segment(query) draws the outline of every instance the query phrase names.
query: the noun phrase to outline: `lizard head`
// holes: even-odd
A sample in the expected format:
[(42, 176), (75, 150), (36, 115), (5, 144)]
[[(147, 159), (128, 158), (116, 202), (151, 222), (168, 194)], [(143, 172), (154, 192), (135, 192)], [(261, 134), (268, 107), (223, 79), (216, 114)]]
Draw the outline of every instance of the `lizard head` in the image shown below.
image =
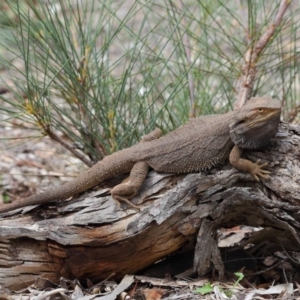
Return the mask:
[(236, 112), (230, 125), (230, 136), (234, 144), (246, 149), (257, 149), (265, 146), (271, 138), (275, 136), (278, 130), (280, 120), (281, 108), (281, 104), (279, 100), (268, 97), (256, 97), (248, 100), (248, 102)]

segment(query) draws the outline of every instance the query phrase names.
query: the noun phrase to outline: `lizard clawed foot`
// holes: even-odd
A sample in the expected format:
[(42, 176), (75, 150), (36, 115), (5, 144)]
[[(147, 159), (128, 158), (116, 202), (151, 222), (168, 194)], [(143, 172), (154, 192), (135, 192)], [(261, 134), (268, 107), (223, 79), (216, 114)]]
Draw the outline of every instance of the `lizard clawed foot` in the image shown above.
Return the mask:
[(269, 177), (270, 172), (269, 171), (264, 169), (265, 168), (268, 166), (268, 163), (266, 163), (260, 164), (261, 159), (258, 159), (255, 164), (254, 162), (250, 173), (251, 173), (255, 180), (259, 182), (261, 177), (263, 179), (268, 179)]
[(121, 207), (120, 201), (121, 203), (121, 201), (126, 203), (131, 207), (139, 211), (140, 211), (140, 208), (139, 207), (135, 205), (126, 198), (118, 195), (114, 195), (113, 197), (115, 201), (116, 201), (118, 206)]

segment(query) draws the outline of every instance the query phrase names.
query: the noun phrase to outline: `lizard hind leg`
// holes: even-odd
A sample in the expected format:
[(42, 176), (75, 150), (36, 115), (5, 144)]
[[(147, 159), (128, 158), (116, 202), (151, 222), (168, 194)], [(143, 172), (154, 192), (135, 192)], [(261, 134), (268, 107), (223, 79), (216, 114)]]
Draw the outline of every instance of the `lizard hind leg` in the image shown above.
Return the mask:
[[(142, 161), (140, 161), (135, 163), (135, 164), (131, 170), (130, 175), (118, 185), (113, 188), (111, 192), (112, 197), (116, 200), (119, 205), (121, 201), (126, 203), (130, 206), (134, 208), (139, 210), (139, 208), (131, 202), (129, 200), (133, 198), (137, 193), (139, 189), (143, 183), (147, 175), (149, 167), (147, 163)], [(141, 143), (150, 141), (159, 138), (162, 134), (160, 129), (157, 128), (145, 136), (141, 139)]]
[(132, 199), (136, 194), (143, 183), (147, 175), (148, 171), (148, 164), (144, 162), (137, 162), (133, 167), (130, 173), (129, 177), (126, 178), (123, 182), (116, 186), (111, 190), (111, 194), (114, 199), (116, 200), (119, 205), (121, 201), (126, 203), (130, 206), (134, 208), (139, 210), (139, 208), (128, 200)]

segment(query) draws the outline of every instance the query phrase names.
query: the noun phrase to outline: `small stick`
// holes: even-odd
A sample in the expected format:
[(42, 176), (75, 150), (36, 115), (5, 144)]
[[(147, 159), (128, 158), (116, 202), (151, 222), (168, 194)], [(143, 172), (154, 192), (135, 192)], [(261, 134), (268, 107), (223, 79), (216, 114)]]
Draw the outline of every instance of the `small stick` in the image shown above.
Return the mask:
[(242, 74), (237, 84), (239, 90), (237, 96), (235, 108), (239, 108), (245, 104), (245, 103), (251, 96), (252, 91), (256, 75), (257, 63), (259, 59), (261, 54), (270, 40), (271, 40), (282, 21), (283, 16), (291, 2), (291, 0), (282, 0), (279, 6), (279, 8), (273, 24), (271, 24), (264, 34), (262, 34), (254, 46), (249, 48), (245, 55), (244, 63), (242, 67)]

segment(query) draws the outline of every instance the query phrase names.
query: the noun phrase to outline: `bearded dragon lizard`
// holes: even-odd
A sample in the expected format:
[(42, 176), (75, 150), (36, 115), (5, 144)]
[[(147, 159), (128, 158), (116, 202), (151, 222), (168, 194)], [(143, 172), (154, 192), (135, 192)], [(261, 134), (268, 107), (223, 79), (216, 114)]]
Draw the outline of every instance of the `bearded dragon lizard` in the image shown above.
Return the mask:
[(267, 179), (270, 173), (266, 168), (267, 163), (261, 164), (259, 160), (254, 163), (249, 160), (241, 158), (243, 149), (255, 149), (264, 148), (272, 137), (277, 133), (280, 120), (281, 105), (278, 100), (266, 97), (251, 98), (241, 109), (223, 114), (204, 116), (194, 119), (181, 127), (161, 137), (161, 130), (155, 130), (144, 138), (141, 143), (109, 155), (72, 181), (60, 186), (45, 191), (13, 203), (0, 207), (0, 213), (30, 205), (41, 204), (67, 198), (87, 190), (110, 178), (120, 174), (130, 172), (128, 180), (114, 187), (111, 191), (112, 197), (118, 201), (123, 201), (136, 208), (129, 200), (137, 193), (147, 174), (149, 167), (158, 172), (173, 173), (190, 173), (209, 169), (217, 164), (229, 159), (232, 166), (241, 171), (250, 173), (258, 182), (260, 178)]

